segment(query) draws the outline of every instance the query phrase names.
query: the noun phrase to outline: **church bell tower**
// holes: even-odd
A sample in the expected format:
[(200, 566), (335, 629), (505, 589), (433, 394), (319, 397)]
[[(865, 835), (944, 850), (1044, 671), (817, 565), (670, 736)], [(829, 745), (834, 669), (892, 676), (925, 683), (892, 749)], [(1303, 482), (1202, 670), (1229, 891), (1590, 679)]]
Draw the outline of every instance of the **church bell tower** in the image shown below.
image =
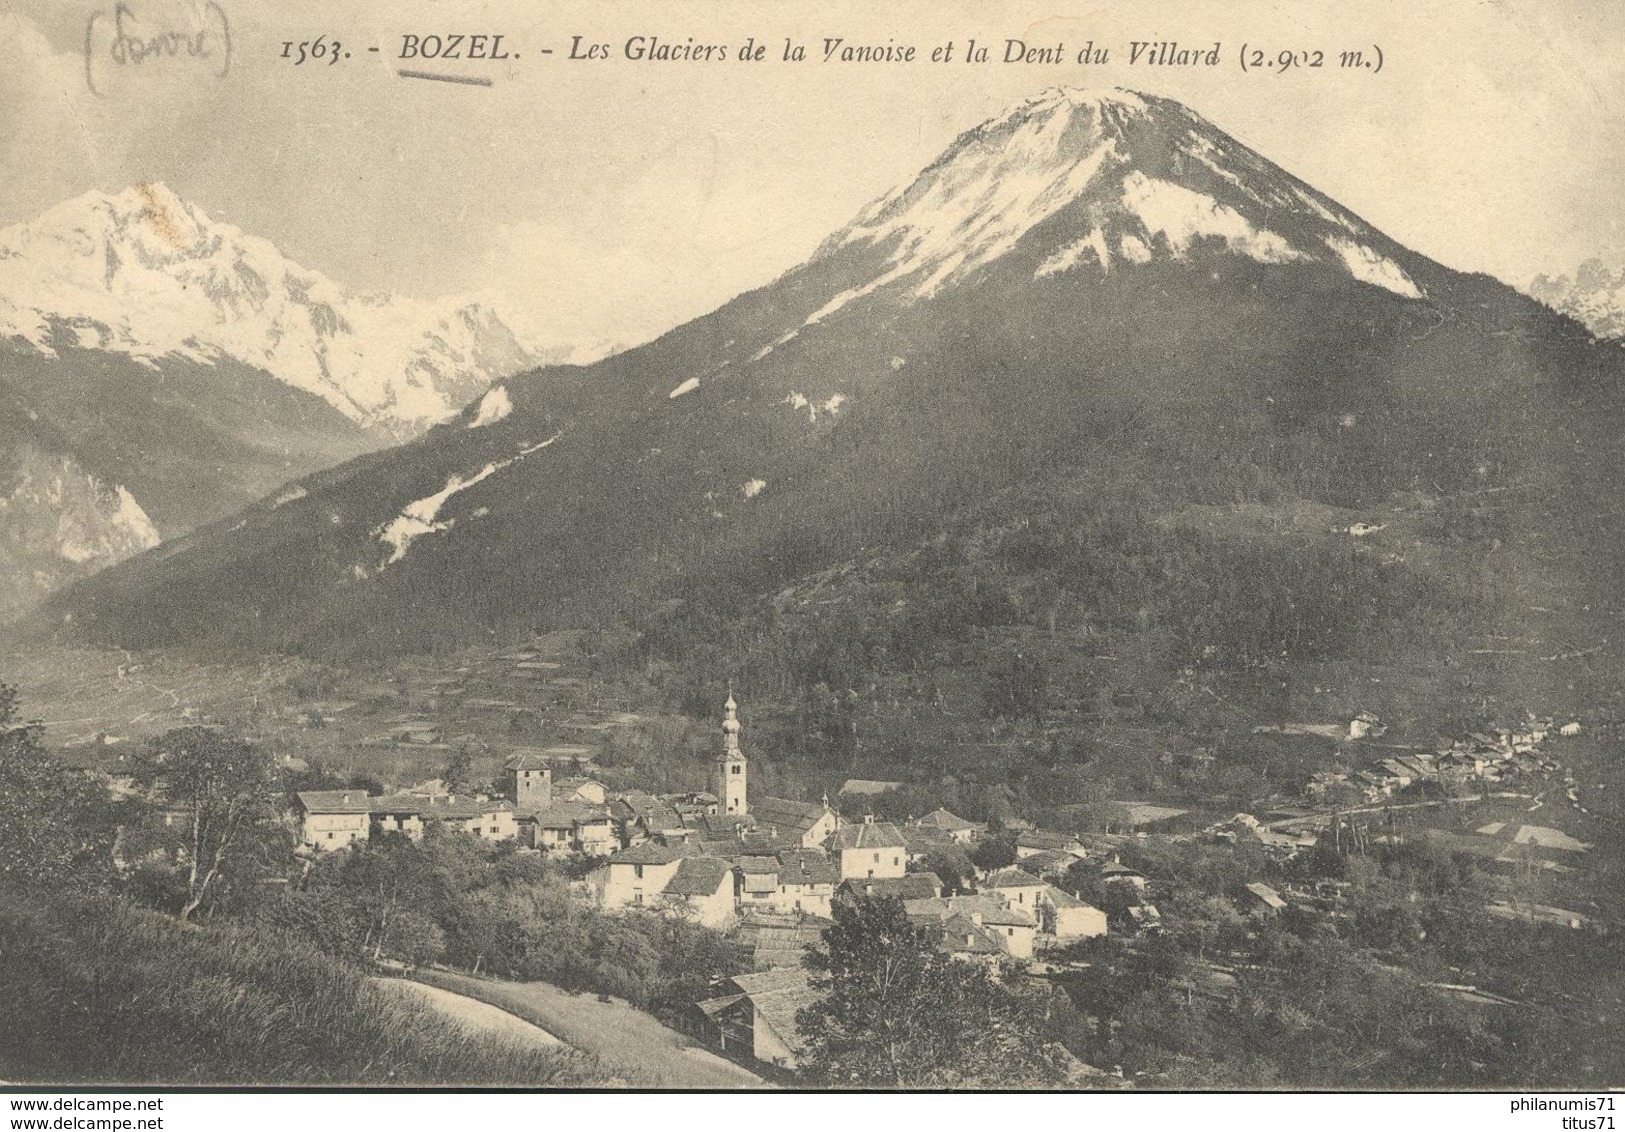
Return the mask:
[(722, 724), (723, 748), (717, 759), (715, 793), (718, 799), (721, 813), (744, 815), (748, 813), (747, 790), (747, 759), (739, 748), (740, 723), (736, 716), (737, 706), (731, 692), (725, 706), (725, 717)]

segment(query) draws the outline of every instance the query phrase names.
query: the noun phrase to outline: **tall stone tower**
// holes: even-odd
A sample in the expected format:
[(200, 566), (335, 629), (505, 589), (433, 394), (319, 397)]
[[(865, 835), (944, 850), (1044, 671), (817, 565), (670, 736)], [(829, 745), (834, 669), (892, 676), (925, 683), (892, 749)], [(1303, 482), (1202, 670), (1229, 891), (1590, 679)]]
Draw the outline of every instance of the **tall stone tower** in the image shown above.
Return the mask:
[(551, 802), (552, 763), (538, 754), (526, 752), (515, 755), (505, 763), (507, 795), (519, 811), (528, 811), (544, 808)]
[(723, 748), (717, 759), (714, 792), (718, 799), (721, 813), (744, 815), (748, 813), (747, 789), (747, 759), (739, 748), (739, 735), (741, 727), (736, 715), (737, 705), (730, 691), (725, 707), (725, 717), (722, 724)]

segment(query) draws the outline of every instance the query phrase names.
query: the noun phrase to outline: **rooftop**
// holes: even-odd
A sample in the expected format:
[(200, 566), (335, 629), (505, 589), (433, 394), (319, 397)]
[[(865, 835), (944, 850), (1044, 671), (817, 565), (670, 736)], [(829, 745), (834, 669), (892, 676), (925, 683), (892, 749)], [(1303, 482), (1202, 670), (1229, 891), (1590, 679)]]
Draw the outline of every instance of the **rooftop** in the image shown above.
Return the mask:
[(617, 852), (607, 860), (610, 865), (628, 864), (633, 865), (666, 865), (692, 855), (682, 847), (671, 847), (650, 842), (646, 842)]
[(297, 794), (298, 801), (307, 813), (334, 814), (366, 814), (371, 812), (370, 799), (363, 789), (327, 791), (302, 791)]
[(834, 884), (840, 879), (838, 866), (819, 849), (788, 849), (779, 851), (777, 858), (780, 882), (786, 884)]
[(731, 873), (731, 865), (721, 858), (705, 856), (694, 856), (682, 858), (676, 872), (664, 887), (663, 894), (677, 896), (714, 896), (728, 879)]
[(473, 819), (496, 813), (513, 811), (513, 805), (505, 799), (490, 799), (482, 800), (466, 795), (449, 795), (431, 796), (407, 793), (375, 797), (370, 800), (370, 812), (395, 816), (416, 816), (432, 820), (458, 820)]
[(889, 822), (866, 822), (843, 827), (832, 835), (832, 846), (841, 850), (896, 848), (906, 848), (906, 844), (898, 828)]
[(840, 890), (852, 896), (870, 896), (878, 898), (894, 897), (905, 901), (934, 898), (940, 894), (941, 882), (934, 874), (908, 873), (900, 878), (851, 878), (841, 883)]
[(986, 827), (965, 820), (942, 807), (919, 819), (916, 824), (922, 827), (934, 828), (947, 832), (965, 832), (981, 830)]

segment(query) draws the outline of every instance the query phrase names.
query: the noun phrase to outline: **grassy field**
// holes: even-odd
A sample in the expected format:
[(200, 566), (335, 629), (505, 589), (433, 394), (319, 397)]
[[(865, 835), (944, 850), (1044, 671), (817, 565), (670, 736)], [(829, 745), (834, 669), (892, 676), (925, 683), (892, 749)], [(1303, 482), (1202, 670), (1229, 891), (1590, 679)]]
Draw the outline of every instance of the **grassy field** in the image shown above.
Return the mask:
[(402, 978), (376, 977), (374, 983), (388, 992), (398, 995), (402, 1001), (417, 1006), (428, 1006), (471, 1034), (483, 1034), (509, 1041), (527, 1048), (557, 1049), (564, 1046), (560, 1039), (538, 1026), (514, 1014), (476, 999), (439, 987)]
[(604, 1001), (590, 994), (573, 994), (545, 983), (486, 980), (444, 971), (419, 969), (414, 977), (428, 984), (474, 998), (532, 1022), (576, 1048), (595, 1057), (617, 1086), (705, 1090), (769, 1087), (765, 1081), (741, 1067), (696, 1045), (689, 1039), (620, 1000)]
[(527, 1085), (537, 1087), (592, 1087), (606, 1074), (589, 1057), (574, 1050), (517, 1042), (464, 1028), (427, 1005), (373, 985), (360, 970), (322, 954), (298, 937), (272, 931), (224, 926), (186, 928), (167, 917), (114, 897), (27, 893), (8, 888), (0, 893), (0, 1079), (20, 1084), (315, 1085)]

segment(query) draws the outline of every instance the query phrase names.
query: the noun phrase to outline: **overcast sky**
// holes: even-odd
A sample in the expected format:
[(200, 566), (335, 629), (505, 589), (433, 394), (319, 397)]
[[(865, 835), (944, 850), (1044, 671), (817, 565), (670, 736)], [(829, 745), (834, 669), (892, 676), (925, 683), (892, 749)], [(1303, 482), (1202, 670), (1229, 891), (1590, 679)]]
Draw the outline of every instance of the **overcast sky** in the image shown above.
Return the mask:
[[(1176, 98), (1416, 250), (1457, 268), (1486, 271), (1521, 286), (1536, 272), (1567, 273), (1589, 256), (1625, 265), (1625, 7), (1599, 0), (1392, 0), (1316, 2), (920, 3), (504, 3), (499, 0), (283, 0), (250, 6), (219, 0), (231, 22), (234, 58), (224, 79), (195, 61), (119, 66), (106, 59), (112, 1), (0, 0), (0, 29), (12, 46), (0, 77), (0, 224), (24, 220), (75, 194), (153, 179), (348, 286), (424, 296), (487, 291), (566, 340), (636, 340), (704, 311), (794, 265), (868, 201), (928, 163), (959, 132), (1050, 85), (1126, 86)], [(439, 65), (440, 70), (491, 77), (490, 88), (400, 79), (398, 58), (401, 33), (500, 33), (516, 60)], [(776, 60), (788, 35), (817, 55), (821, 37), (957, 47), (949, 65), (786, 65)], [(1002, 48), (1003, 39), (1111, 47), (1109, 66), (967, 65), (958, 59), (971, 36)], [(634, 34), (736, 47), (752, 34), (769, 49), (764, 63), (627, 62), (621, 46)], [(1128, 64), (1130, 39), (1224, 44), (1221, 67), (1180, 72)], [(1269, 50), (1324, 49), (1329, 66), (1315, 73), (1243, 75), (1236, 62), (1243, 42)], [(195, 24), (195, 0), (124, 0), (142, 32)], [(278, 57), (283, 39), (336, 35), (353, 56), (334, 65), (294, 65)], [(1384, 50), (1382, 74), (1331, 67), (1339, 49)], [(566, 60), (573, 35), (612, 48), (609, 62)], [(93, 76), (104, 96), (86, 89), (86, 21), (99, 9)]]

